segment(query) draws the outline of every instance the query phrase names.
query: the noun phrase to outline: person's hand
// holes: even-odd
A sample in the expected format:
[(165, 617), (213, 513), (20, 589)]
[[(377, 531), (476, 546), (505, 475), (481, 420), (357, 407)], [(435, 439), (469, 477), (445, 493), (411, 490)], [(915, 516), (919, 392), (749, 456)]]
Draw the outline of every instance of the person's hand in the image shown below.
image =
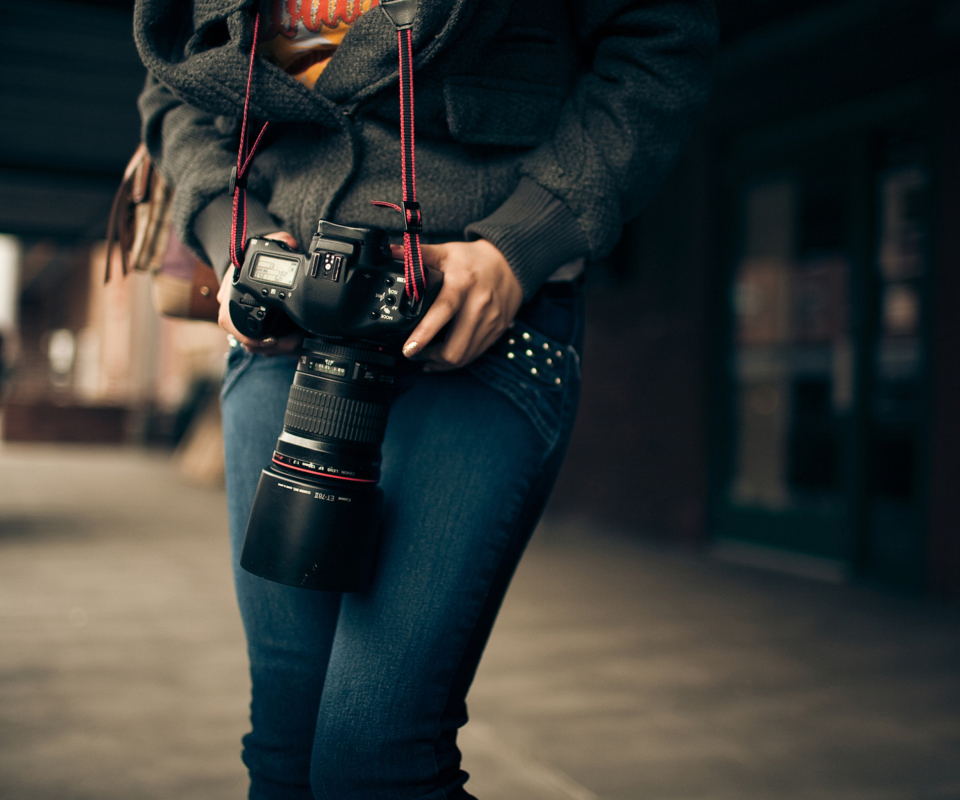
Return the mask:
[[(239, 332), (233, 324), (229, 314), (229, 294), (235, 267), (230, 266), (223, 277), (217, 297), (220, 304), (218, 323), (224, 330), (230, 334), (247, 350), (265, 355), (275, 355), (291, 352), (298, 348), (302, 340), (302, 334), (296, 333), (277, 338), (271, 337), (260, 339), (253, 339)], [(265, 235), (261, 237), (280, 241), (294, 249), (298, 249), (298, 244), (291, 234), (281, 231)]]
[[(424, 371), (439, 371), (460, 368), (470, 363), (492, 345), (513, 320), (523, 300), (522, 289), (513, 271), (502, 254), (492, 243), (482, 239), (472, 242), (457, 242), (435, 245), (422, 245), (423, 263), (442, 272), (445, 279), (440, 292), (433, 304), (409, 337), (403, 348), (404, 356), (426, 361)], [(403, 259), (403, 247), (393, 246), (394, 258)], [(435, 340), (438, 333), (450, 323), (443, 340)]]

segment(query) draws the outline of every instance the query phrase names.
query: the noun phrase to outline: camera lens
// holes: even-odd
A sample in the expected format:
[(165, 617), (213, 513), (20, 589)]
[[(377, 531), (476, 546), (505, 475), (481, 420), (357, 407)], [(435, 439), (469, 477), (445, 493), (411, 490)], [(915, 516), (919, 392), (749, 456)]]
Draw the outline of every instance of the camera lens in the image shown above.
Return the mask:
[(377, 548), (382, 493), (378, 486), (382, 445), (387, 419), (396, 359), (375, 349), (354, 345), (347, 346), (318, 339), (306, 339), (290, 392), (282, 432), (269, 467), (263, 470), (249, 520), (241, 560), (243, 568), (259, 576), (285, 584), (320, 590), (354, 591), (366, 588), (371, 577)]

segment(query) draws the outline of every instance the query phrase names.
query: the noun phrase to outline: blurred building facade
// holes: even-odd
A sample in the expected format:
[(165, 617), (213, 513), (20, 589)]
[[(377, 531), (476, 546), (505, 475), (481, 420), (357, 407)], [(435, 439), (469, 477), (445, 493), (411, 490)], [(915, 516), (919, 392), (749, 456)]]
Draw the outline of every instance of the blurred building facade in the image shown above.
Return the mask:
[[(954, 99), (960, 86), (960, 0), (720, 0), (722, 43), (715, 98), (679, 165), (650, 208), (627, 227), (616, 253), (591, 271), (582, 412), (551, 510), (631, 531), (718, 550), (723, 555), (832, 578), (862, 575), (945, 594), (960, 593), (960, 543), (954, 485), (960, 480), (960, 425), (953, 420), (960, 395), (954, 350), (960, 350), (960, 236), (960, 122)], [(47, 3), (52, 28), (47, 51), (26, 67), (16, 48), (29, 39), (28, 20), (8, 0), (0, 0), (0, 89), (6, 106), (37, 125), (0, 124), (0, 232), (18, 235), (21, 258), (18, 344), (7, 338), (3, 348), (19, 365), (7, 399), (93, 407), (174, 409), (190, 395), (190, 385), (214, 376), (217, 333), (152, 319), (144, 287), (133, 281), (103, 290), (91, 266), (113, 189), (138, 137), (134, 101), (143, 76), (129, 37), (131, 2)], [(67, 69), (83, 78), (73, 90), (53, 78)], [(56, 364), (69, 365), (69, 376), (57, 378)]]
[(958, 144), (945, 136), (955, 95), (960, 4), (949, 2), (829, 3), (731, 44), (723, 57), (721, 86), (713, 136), (718, 147), (721, 265), (727, 297), (726, 342), (718, 360), (711, 521), (716, 534), (829, 559), (843, 569), (865, 570), (905, 585), (943, 584), (945, 562), (940, 548), (957, 534), (936, 519), (938, 471), (950, 466), (939, 460), (934, 446), (943, 433), (935, 402), (956, 403), (949, 386), (938, 381), (943, 345), (951, 340), (935, 305), (948, 289), (960, 252), (944, 247), (941, 213), (951, 207), (947, 174)]
[[(54, 2), (28, 13), (22, 5), (0, 0), (0, 98), (5, 110), (0, 135), (0, 235), (0, 319), (6, 377), (4, 392), (3, 436), (7, 440), (122, 442), (179, 439), (201, 392), (218, 380), (226, 344), (216, 325), (160, 320), (153, 311), (148, 278), (140, 275), (105, 284), (103, 235), (111, 201), (126, 163), (140, 139), (136, 102), (145, 74), (132, 40), (131, 2)], [(37, 35), (37, 15), (42, 17), (42, 36)]]
[[(596, 464), (589, 483), (607, 482), (588, 512), (687, 541), (706, 542), (727, 556), (832, 578), (863, 575), (952, 595), (960, 589), (960, 542), (954, 486), (960, 478), (955, 413), (959, 401), (956, 371), (958, 284), (958, 137), (956, 101), (960, 68), (960, 2), (888, 0), (841, 2), (722, 1), (723, 39), (716, 91), (710, 112), (670, 183), (647, 212), (629, 226), (608, 275), (615, 287), (594, 297), (593, 346), (603, 364), (601, 381), (586, 385), (586, 407), (600, 409), (611, 395), (618, 397), (618, 442), (605, 442), (597, 429), (573, 443), (582, 463)], [(564, 477), (567, 502), (574, 508), (583, 501), (571, 465)], [(605, 468), (634, 453), (642, 472)]]

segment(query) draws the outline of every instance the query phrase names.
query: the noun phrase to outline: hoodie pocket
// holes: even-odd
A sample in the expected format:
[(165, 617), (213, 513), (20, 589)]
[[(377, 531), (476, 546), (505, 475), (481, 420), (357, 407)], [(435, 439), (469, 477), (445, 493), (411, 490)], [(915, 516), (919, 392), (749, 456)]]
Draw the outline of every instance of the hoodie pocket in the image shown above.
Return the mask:
[(498, 145), (522, 147), (533, 147), (548, 139), (551, 135), (558, 119), (563, 101), (563, 90), (559, 87), (513, 80), (472, 76), (453, 76), (444, 80), (444, 98), (449, 129), (454, 139), (467, 144)]

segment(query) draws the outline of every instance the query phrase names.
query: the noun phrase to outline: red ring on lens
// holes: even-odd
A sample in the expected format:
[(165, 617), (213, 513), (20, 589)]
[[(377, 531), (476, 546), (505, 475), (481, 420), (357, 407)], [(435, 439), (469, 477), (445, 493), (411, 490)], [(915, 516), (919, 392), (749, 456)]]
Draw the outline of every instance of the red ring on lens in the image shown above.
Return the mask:
[(272, 462), (286, 469), (290, 469), (327, 478), (354, 482), (371, 483), (377, 483), (377, 480), (373, 479), (354, 478), (343, 476), (334, 475), (324, 472), (294, 466), (283, 462), (274, 457)]

